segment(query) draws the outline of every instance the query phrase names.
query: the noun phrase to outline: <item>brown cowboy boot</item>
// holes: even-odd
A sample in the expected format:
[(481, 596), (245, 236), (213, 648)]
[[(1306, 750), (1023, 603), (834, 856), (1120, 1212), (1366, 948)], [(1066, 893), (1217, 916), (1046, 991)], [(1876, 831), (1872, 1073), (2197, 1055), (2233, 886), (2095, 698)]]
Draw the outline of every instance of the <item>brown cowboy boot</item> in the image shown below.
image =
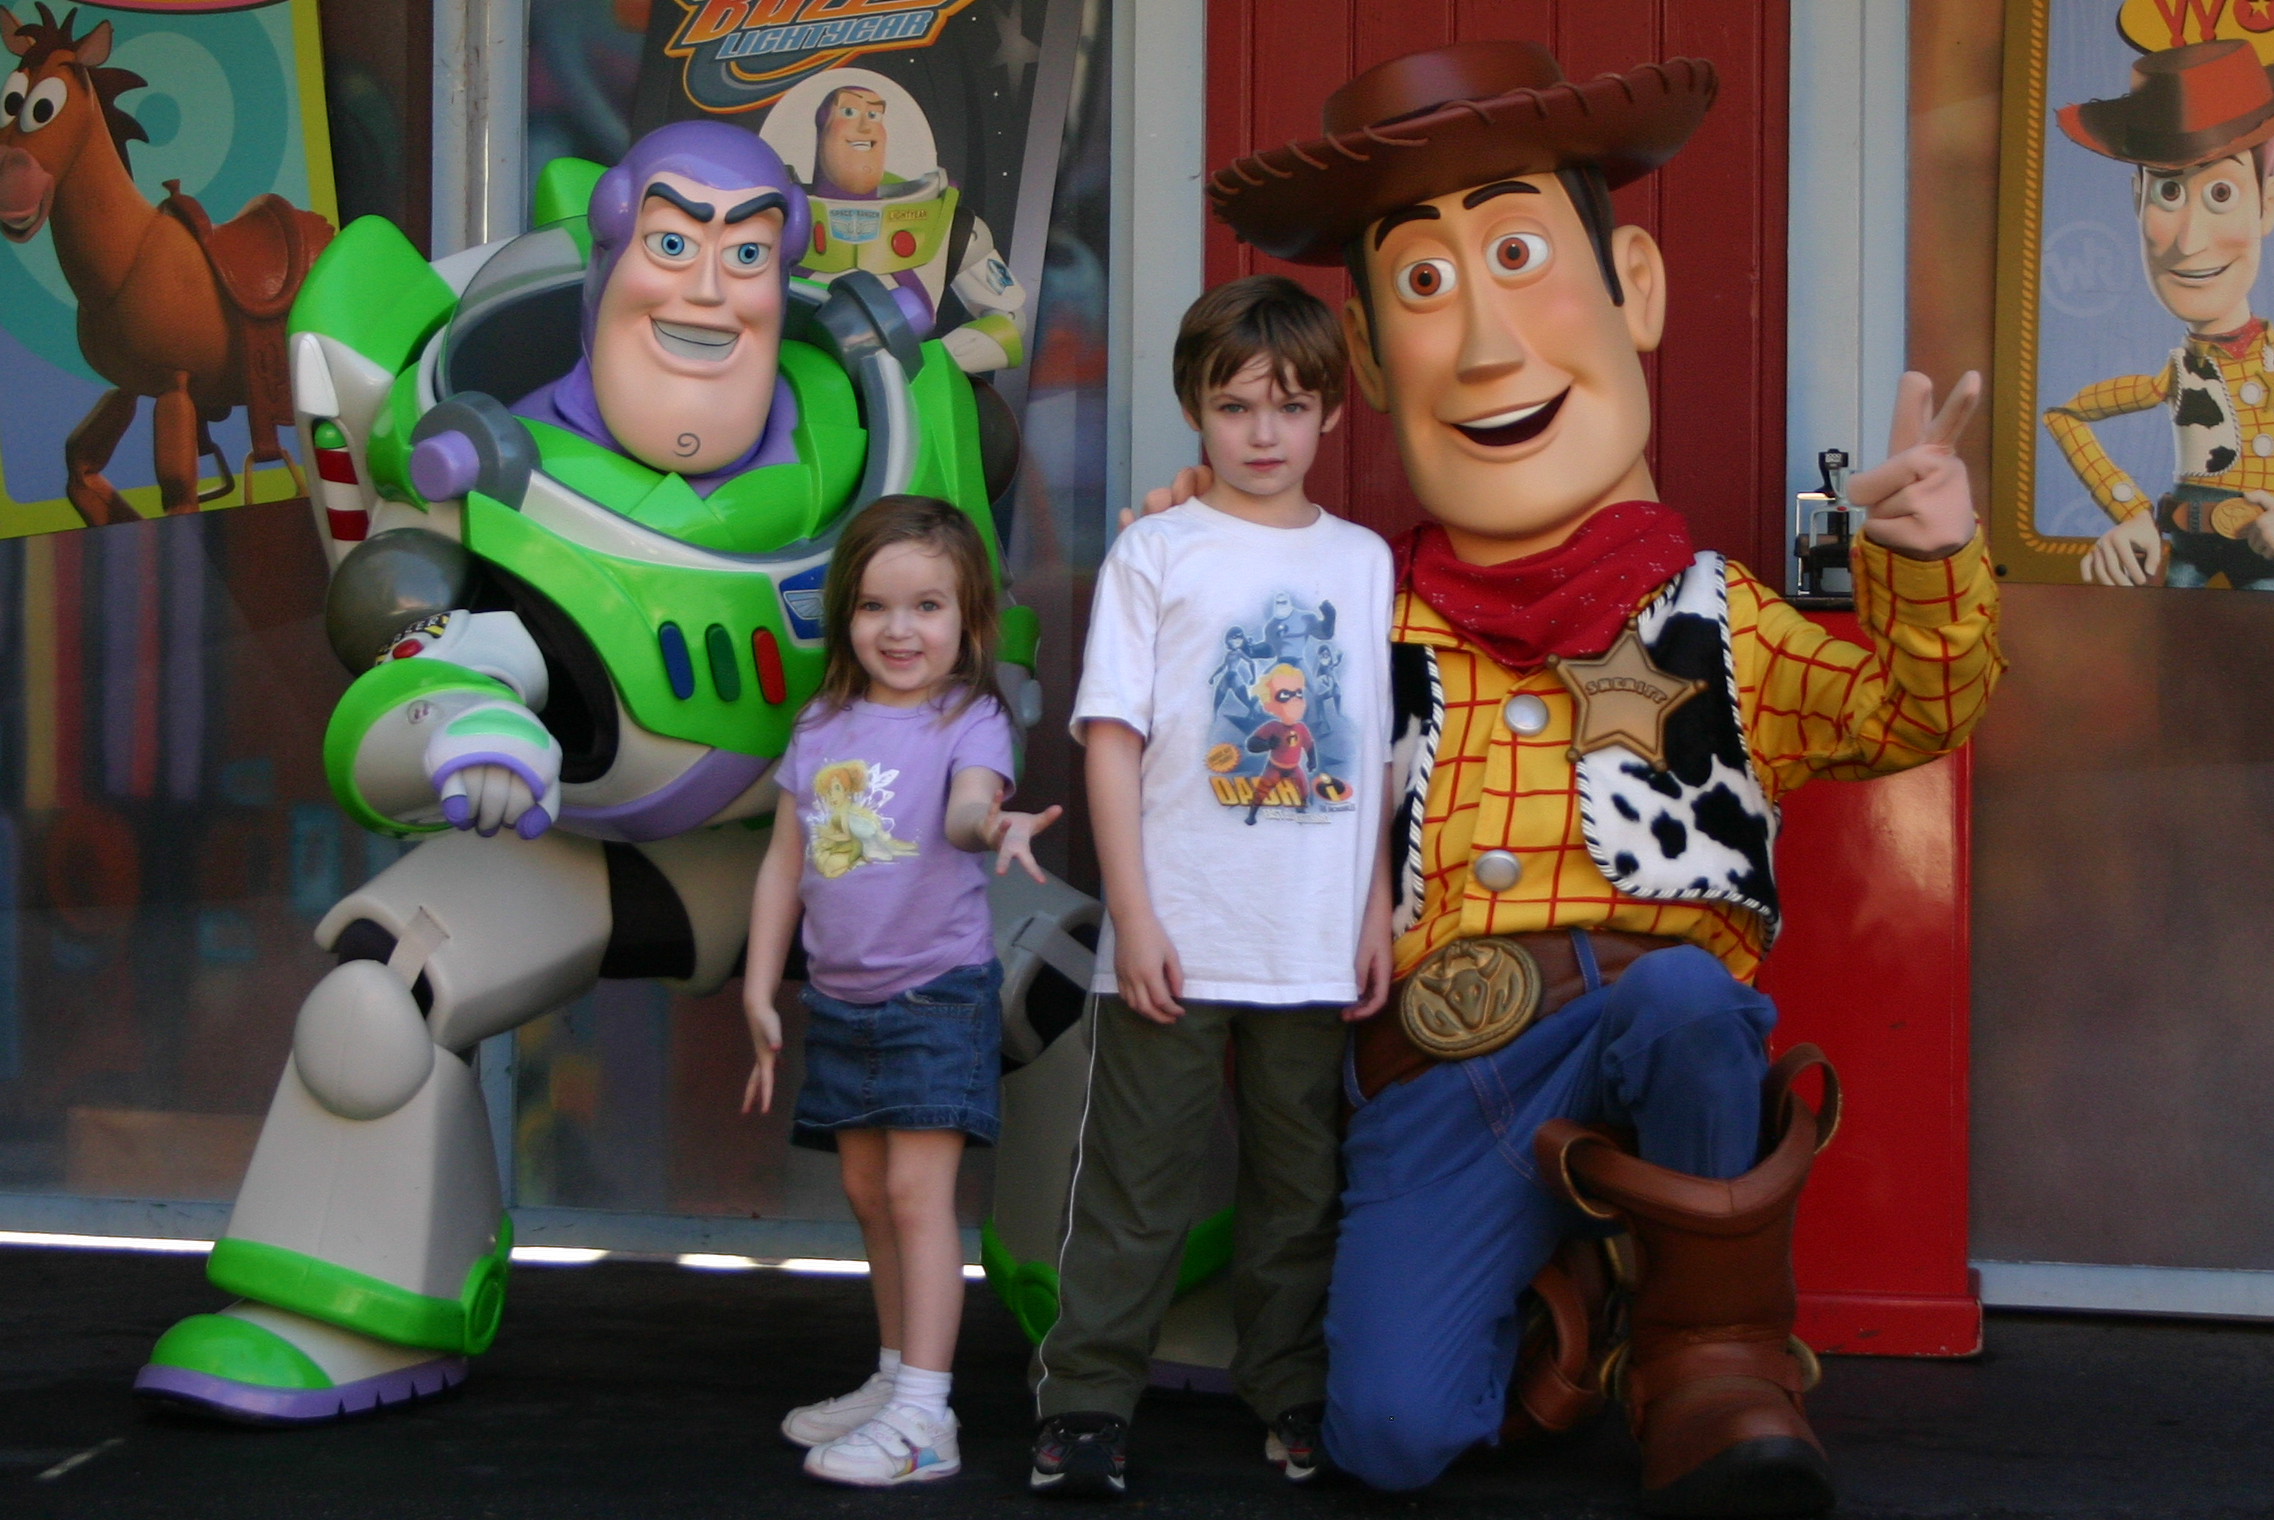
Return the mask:
[[(1642, 1262), (1622, 1368), (1627, 1415), (1644, 1454), (1642, 1512), (1656, 1516), (1772, 1516), (1814, 1514), (1830, 1508), (1834, 1495), (1830, 1466), (1802, 1411), (1802, 1393), (1814, 1382), (1815, 1358), (1792, 1334), (1797, 1304), (1791, 1261), (1792, 1220), (1813, 1157), (1837, 1125), (1838, 1087), (1830, 1065), (1815, 1047), (1803, 1045), (1779, 1060), (1764, 1086), (1764, 1110), (1774, 1140), (1766, 1158), (1745, 1175), (1724, 1181), (1684, 1175), (1642, 1162), (1602, 1132), (1557, 1119), (1540, 1127), (1534, 1146), (1542, 1180), (1551, 1191), (1598, 1219), (1617, 1219), (1632, 1233)], [(1824, 1068), (1823, 1112), (1811, 1111), (1791, 1090), (1794, 1079), (1811, 1064)]]
[(1593, 1419), (1607, 1402), (1599, 1374), (1604, 1353), (1612, 1343), (1611, 1323), (1620, 1305), (1618, 1290), (1623, 1278), (1613, 1268), (1610, 1243), (1576, 1236), (1567, 1239), (1529, 1285), (1533, 1298), (1523, 1329), (1518, 1363), (1509, 1387), (1501, 1441), (1506, 1445), (1564, 1435)]

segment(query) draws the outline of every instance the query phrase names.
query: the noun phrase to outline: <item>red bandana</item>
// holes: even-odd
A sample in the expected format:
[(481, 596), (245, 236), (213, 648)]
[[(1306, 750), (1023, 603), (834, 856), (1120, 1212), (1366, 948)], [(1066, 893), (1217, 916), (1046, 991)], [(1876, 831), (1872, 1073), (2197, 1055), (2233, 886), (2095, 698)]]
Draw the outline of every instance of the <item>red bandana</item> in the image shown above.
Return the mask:
[(2267, 321), (2263, 318), (2254, 318), (2241, 328), (2229, 333), (2197, 335), (2200, 341), (2223, 352), (2230, 359), (2239, 363), (2246, 363), (2250, 357), (2250, 351), (2267, 329)]
[(1595, 512), (1562, 546), (1488, 567), (1458, 560), (1442, 527), (1427, 523), (1400, 537), (1393, 546), (1399, 585), (1409, 587), (1463, 636), (1485, 649), (1504, 667), (1519, 672), (1540, 667), (1550, 655), (1587, 658), (1606, 651), (1645, 597), (1690, 564), (1694, 551), (1682, 516), (1655, 502), (1628, 501)]

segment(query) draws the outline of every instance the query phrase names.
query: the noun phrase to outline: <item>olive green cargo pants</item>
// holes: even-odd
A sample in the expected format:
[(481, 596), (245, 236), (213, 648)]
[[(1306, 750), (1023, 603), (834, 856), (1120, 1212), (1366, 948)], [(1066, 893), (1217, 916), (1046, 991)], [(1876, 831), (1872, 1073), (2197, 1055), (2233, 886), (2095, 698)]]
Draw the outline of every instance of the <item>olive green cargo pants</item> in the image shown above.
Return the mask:
[(1227, 1040), (1234, 1052), (1240, 1163), (1236, 1182), (1232, 1302), (1239, 1347), (1230, 1368), (1235, 1391), (1264, 1419), (1325, 1397), (1323, 1319), (1338, 1216), (1341, 1077), (1346, 1028), (1332, 1005), (1272, 1008), (1184, 1000), (1184, 1016), (1171, 1026), (1153, 1023), (1110, 994), (1092, 999), (1089, 1087), (1060, 1260), (1060, 1316), (1034, 1355), (1030, 1373), (1039, 1418), (1081, 1410), (1130, 1417), (1148, 1380), (1150, 1358), (1172, 1296), (1224, 1082)]

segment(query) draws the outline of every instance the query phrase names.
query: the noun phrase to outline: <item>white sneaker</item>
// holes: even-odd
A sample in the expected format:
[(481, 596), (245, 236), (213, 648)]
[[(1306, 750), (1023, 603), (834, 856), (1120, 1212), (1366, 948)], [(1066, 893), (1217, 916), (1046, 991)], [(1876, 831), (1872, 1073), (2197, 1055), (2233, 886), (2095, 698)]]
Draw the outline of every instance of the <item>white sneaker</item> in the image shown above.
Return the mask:
[(846, 1436), (876, 1415), (890, 1402), (895, 1388), (894, 1374), (879, 1369), (852, 1393), (791, 1409), (780, 1426), (785, 1437), (796, 1446), (812, 1448)]
[(851, 1433), (807, 1451), (804, 1470), (814, 1477), (846, 1485), (878, 1487), (946, 1478), (959, 1473), (958, 1423), (951, 1410), (944, 1422), (935, 1423), (910, 1406), (891, 1404)]

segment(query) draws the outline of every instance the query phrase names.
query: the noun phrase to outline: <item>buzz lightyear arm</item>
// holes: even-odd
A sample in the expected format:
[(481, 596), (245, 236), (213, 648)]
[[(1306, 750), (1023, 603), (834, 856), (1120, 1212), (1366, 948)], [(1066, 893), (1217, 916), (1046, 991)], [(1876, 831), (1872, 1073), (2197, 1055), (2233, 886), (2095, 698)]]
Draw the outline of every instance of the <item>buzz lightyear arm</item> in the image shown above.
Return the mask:
[(412, 629), (373, 669), (356, 679), (335, 709), (323, 743), (326, 775), (343, 810), (367, 829), (398, 836), (470, 827), (487, 834), (507, 825), (531, 839), (560, 817), (562, 749), (537, 716), (548, 696), (542, 654), (516, 615), (508, 612), (474, 614), (460, 610), (442, 614)]
[(981, 374), (1018, 366), (1025, 358), (1019, 316), (1027, 304), (1027, 293), (998, 252), (985, 221), (973, 217), (961, 264), (948, 285), (974, 319), (942, 336), (941, 342), (966, 374)]

